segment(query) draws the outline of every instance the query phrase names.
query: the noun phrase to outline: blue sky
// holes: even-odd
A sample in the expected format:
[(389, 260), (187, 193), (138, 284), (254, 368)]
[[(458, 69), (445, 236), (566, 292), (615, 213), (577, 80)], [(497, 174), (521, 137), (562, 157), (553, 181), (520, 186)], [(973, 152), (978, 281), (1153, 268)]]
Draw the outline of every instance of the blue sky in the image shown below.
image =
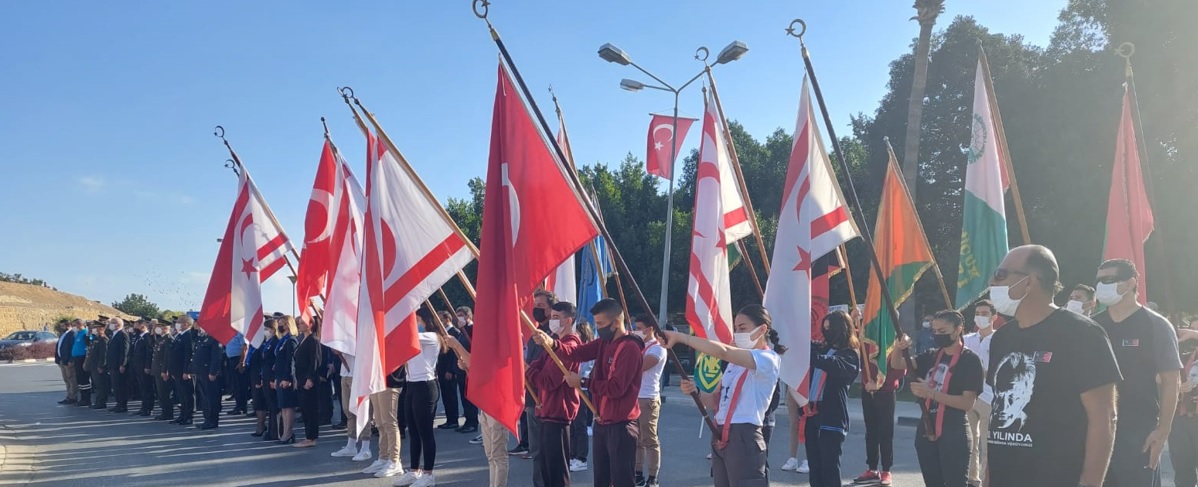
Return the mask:
[[(211, 128), (220, 123), (298, 248), (303, 236), (303, 219), (322, 140), (319, 117), (326, 116), (335, 141), (363, 174), (364, 142), (335, 88), (351, 85), (439, 198), (467, 196), (466, 180), (485, 174), (498, 53), (482, 22), (471, 14), (468, 1), (316, 1), (92, 2), (6, 2), (0, 20), (0, 94), (0, 163), (8, 183), (0, 198), (0, 227), (8, 233), (0, 247), (0, 271), (42, 278), (58, 288), (108, 303), (136, 291), (171, 309), (199, 308), (231, 206), (237, 178), (221, 166), (227, 155)], [(643, 159), (648, 113), (672, 108), (669, 94), (652, 91), (629, 93), (618, 88), (620, 78), (644, 78), (632, 68), (606, 63), (596, 56), (597, 47), (608, 41), (626, 50), (634, 60), (672, 83), (685, 81), (703, 67), (691, 57), (699, 45), (717, 52), (734, 38), (751, 46), (744, 59), (716, 70), (724, 111), (759, 138), (779, 127), (793, 130), (802, 70), (797, 41), (782, 32), (797, 15), (809, 22), (807, 42), (839, 131), (846, 133), (849, 114), (874, 111), (888, 81), (888, 63), (908, 50), (919, 29), (908, 0), (850, 0), (835, 2), (632, 1), (568, 2), (545, 0), (494, 0), (490, 15), (543, 109), (552, 114), (548, 85), (553, 84), (565, 112), (577, 161), (617, 163), (630, 151)], [(994, 32), (1023, 34), (1030, 43), (1045, 45), (1065, 0), (951, 0), (941, 24), (958, 15), (972, 15)], [(291, 311), (290, 283), (280, 275), (263, 286), (266, 309)], [(703, 111), (697, 84), (683, 95), (681, 113), (694, 117)], [(694, 127), (683, 151), (695, 147)]]

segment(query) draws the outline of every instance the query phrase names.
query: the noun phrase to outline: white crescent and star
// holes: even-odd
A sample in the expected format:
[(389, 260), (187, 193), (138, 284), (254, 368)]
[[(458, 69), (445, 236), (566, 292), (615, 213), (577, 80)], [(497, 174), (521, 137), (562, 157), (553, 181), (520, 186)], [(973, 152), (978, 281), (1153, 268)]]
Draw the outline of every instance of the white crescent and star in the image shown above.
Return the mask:
[(501, 185), (508, 188), (508, 199), (511, 222), (512, 240), (512, 245), (514, 249), (519, 236), (521, 209), (518, 194), (509, 177), (508, 167), (508, 163), (501, 163)]
[(662, 123), (653, 127), (651, 131), (653, 133), (655, 141), (654, 148), (656, 151), (660, 151), (662, 149), (663, 145), (656, 135), (659, 130), (664, 129), (668, 131), (669, 135), (666, 141), (672, 141), (674, 137), (674, 131), (673, 126), (669, 124)]
[(324, 227), (319, 235), (307, 241), (307, 243), (315, 243), (330, 238), (333, 230), (333, 218), (331, 212), (332, 203), (334, 198), (332, 194), (326, 190), (314, 188), (311, 196), (310, 201), (319, 204), (324, 208), (326, 217)]

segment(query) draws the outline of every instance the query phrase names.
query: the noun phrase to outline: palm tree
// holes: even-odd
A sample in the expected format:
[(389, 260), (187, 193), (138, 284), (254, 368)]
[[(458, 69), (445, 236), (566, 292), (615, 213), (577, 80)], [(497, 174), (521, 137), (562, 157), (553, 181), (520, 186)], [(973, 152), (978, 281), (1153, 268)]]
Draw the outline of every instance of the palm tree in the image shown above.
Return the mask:
[(917, 15), (909, 20), (917, 20), (921, 26), (916, 48), (915, 61), (915, 69), (910, 97), (904, 149), (904, 158), (902, 162), (902, 169), (907, 186), (911, 189), (913, 199), (918, 199), (919, 154), (920, 132), (924, 99), (926, 90), (931, 34), (938, 16), (945, 11), (945, 0), (915, 0), (913, 7), (917, 10)]

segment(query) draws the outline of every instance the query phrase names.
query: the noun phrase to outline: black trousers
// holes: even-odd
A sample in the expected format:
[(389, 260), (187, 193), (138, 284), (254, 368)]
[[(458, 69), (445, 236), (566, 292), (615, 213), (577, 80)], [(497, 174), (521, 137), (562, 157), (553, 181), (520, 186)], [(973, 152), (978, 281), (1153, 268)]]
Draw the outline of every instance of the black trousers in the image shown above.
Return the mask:
[(444, 407), (447, 424), (460, 425), (459, 421), (458, 380), (456, 379), (447, 380), (439, 377), (438, 381), (441, 394), (441, 401)]
[(112, 386), (113, 394), (115, 398), (117, 408), (126, 408), (129, 397), (129, 392), (127, 379), (125, 373), (120, 372), (119, 368), (114, 367), (108, 369), (109, 381)]
[[(340, 376), (335, 375), (330, 380), (333, 389), (332, 402), (339, 404), (341, 403), (341, 398), (343, 393)], [(348, 419), (348, 418), (344, 410), (342, 410), (339, 419), (338, 424), (346, 424)]]
[(317, 402), (318, 404), (317, 413), (314, 417), (319, 419), (318, 425), (328, 425), (332, 423), (333, 407), (333, 391), (332, 384), (327, 380), (321, 379), (316, 385), (313, 390), (317, 392)]
[(821, 430), (817, 416), (808, 419), (805, 430), (806, 440), (806, 451), (810, 468), (809, 478), (811, 487), (841, 487), (841, 478), (840, 461), (845, 434), (838, 431)]
[(199, 378), (202, 390), (202, 399), (204, 402), (203, 414), (204, 424), (215, 426), (219, 424), (222, 394), (221, 387), (221, 378), (219, 377), (211, 381), (208, 375), (204, 375)]
[(916, 432), (915, 447), (925, 485), (929, 487), (965, 487), (967, 483), (968, 466), (971, 455), (971, 451), (966, 423), (962, 421), (950, 421), (946, 418), (942, 427), (941, 436), (934, 442), (927, 440), (922, 422)]
[[(406, 422), (409, 434), (408, 439), (410, 443), (410, 470), (419, 470), (432, 471), (434, 466), (436, 454), (436, 444), (433, 426), (437, 403), (440, 395), (438, 382), (434, 380), (418, 382), (407, 382), (405, 389), (405, 402)], [(423, 458), (423, 469), (421, 462)]]
[(265, 432), (264, 439), (269, 440), (277, 440), (281, 431), (281, 427), (279, 417), (279, 409), (277, 403), (277, 394), (276, 389), (270, 388), (270, 383), (264, 380), (262, 387), (264, 402), (268, 411), (267, 418), (267, 428)]
[[(588, 407), (580, 407), (575, 419), (571, 424), (571, 433), (570, 450), (571, 458), (584, 462), (588, 460), (589, 455), (590, 439), (587, 433), (587, 427), (591, 420), (591, 413)], [(584, 390), (583, 394), (590, 394)]]
[(467, 378), (463, 377), (456, 381), (458, 389), (459, 396), (462, 404), (464, 420), (465, 418), (464, 426), (471, 426), (476, 427), (479, 425), (478, 408), (466, 398), (467, 382)]
[(889, 471), (893, 465), (893, 444), (895, 421), (895, 391), (878, 391), (873, 393), (863, 393), (861, 397), (866, 431), (865, 434), (867, 465), (870, 470), (878, 470), (880, 457), (881, 471)]
[(245, 370), (239, 371), (237, 367), (241, 360), (240, 356), (234, 357), (226, 357), (226, 380), (230, 394), (235, 402), (233, 410), (247, 412), (249, 399), (251, 394), (249, 380), (248, 371)]
[(517, 446), (527, 450), (529, 447), (529, 429), (528, 424), (529, 418), (527, 412), (529, 408), (525, 408), (524, 412), (522, 412), (518, 422), (519, 442)]
[(92, 385), (89, 372), (84, 369), (84, 363), (85, 357), (72, 357), (72, 366), (74, 367), (76, 380), (79, 388), (80, 395), (78, 399), (78, 404), (83, 405), (89, 404), (91, 401)]
[(185, 380), (181, 377), (175, 377), (174, 380), (176, 395), (179, 407), (179, 418), (187, 420), (192, 420), (194, 415), (195, 403), (195, 390), (193, 380)]
[(151, 374), (147, 374), (140, 370), (134, 372), (139, 380), (139, 385), (141, 405), (141, 412), (146, 413), (152, 412), (157, 397), (155, 379)]
[(317, 385), (310, 389), (306, 389), (301, 386), (297, 390), (297, 395), (299, 404), (299, 408), (305, 419), (304, 423), (305, 437), (308, 440), (318, 440), (320, 422), (319, 417), (319, 400), (320, 390)]
[(1155, 469), (1148, 469), (1148, 454), (1142, 450), (1147, 437), (1156, 429), (1156, 420), (1147, 421), (1129, 414), (1130, 417), (1120, 417), (1115, 439), (1114, 446), (1104, 485), (1110, 487), (1161, 487), (1161, 478), (1159, 466)]
[(108, 371), (102, 372), (97, 371), (93, 378), (93, 389), (96, 395), (93, 405), (107, 406), (110, 388)]
[(172, 391), (174, 388), (174, 382), (168, 377), (165, 381), (160, 376), (155, 379), (157, 390), (158, 401), (162, 412), (162, 417), (170, 418), (174, 418), (174, 401), (172, 395)]
[(639, 436), (639, 428), (635, 421), (608, 424), (595, 424), (593, 428), (594, 483), (595, 487), (635, 487), (635, 458)]
[(1185, 416), (1177, 415), (1175, 417), (1168, 444), (1170, 452), (1171, 463), (1174, 471), (1174, 482), (1176, 487), (1198, 487), (1198, 416)]
[(569, 463), (570, 455), (569, 449), (571, 428), (569, 423), (559, 422), (542, 419), (540, 431), (540, 452), (542, 457), (541, 468), (542, 477), (546, 487), (570, 487)]

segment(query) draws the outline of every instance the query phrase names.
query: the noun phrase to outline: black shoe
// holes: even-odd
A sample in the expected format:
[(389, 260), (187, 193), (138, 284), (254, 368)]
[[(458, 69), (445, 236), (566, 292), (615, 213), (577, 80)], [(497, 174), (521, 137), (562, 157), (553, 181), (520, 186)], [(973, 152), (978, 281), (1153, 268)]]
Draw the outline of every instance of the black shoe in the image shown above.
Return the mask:
[(199, 427), (199, 429), (204, 430), (210, 430), (218, 428), (218, 424), (204, 424)]
[(252, 437), (263, 437), (265, 433), (264, 431), (262, 432), (256, 432), (251, 434)]
[(116, 413), (126, 413), (128, 412), (127, 408), (123, 407), (119, 407), (112, 409), (111, 412)]
[(152, 416), (152, 411), (143, 411), (138, 414), (138, 415), (144, 417), (148, 417)]
[(192, 425), (193, 421), (190, 419), (185, 419), (180, 421), (176, 424), (178, 424), (182, 426)]
[(455, 422), (448, 422), (441, 425), (437, 426), (438, 429), (457, 429), (461, 426)]
[(83, 401), (85, 402), (79, 402), (74, 404), (75, 406), (80, 407), (90, 407), (91, 403), (87, 401)]
[(457, 429), (456, 432), (458, 433), (467, 434), (474, 433), (478, 432), (478, 427), (474, 425), (468, 425)]
[(295, 439), (294, 434), (287, 440), (281, 440), (277, 441), (278, 444), (282, 444), (284, 445), (289, 444), (293, 444), (295, 443)]
[(160, 415), (158, 416), (151, 418), (156, 421), (173, 420), (173, 416)]
[(522, 455), (529, 452), (528, 448), (520, 445), (513, 448), (508, 450), (508, 454), (512, 456)]
[(235, 409), (226, 413), (227, 416), (234, 416), (242, 414), (246, 413), (245, 412), (240, 410)]
[(248, 418), (251, 418), (256, 417), (256, 412), (254, 411), (247, 411), (244, 416)]
[(106, 405), (107, 404), (96, 404), (91, 406), (91, 409), (102, 410), (108, 409)]
[(332, 431), (333, 430), (343, 430), (347, 429), (347, 425), (344, 423), (338, 423), (340, 424), (335, 424), (331, 426)]
[(263, 442), (264, 441), (277, 441), (278, 439), (277, 435), (271, 434), (267, 434), (262, 437)]
[(58, 404), (62, 405), (69, 404), (71, 401), (68, 399), (63, 399), (65, 400), (58, 401)]

